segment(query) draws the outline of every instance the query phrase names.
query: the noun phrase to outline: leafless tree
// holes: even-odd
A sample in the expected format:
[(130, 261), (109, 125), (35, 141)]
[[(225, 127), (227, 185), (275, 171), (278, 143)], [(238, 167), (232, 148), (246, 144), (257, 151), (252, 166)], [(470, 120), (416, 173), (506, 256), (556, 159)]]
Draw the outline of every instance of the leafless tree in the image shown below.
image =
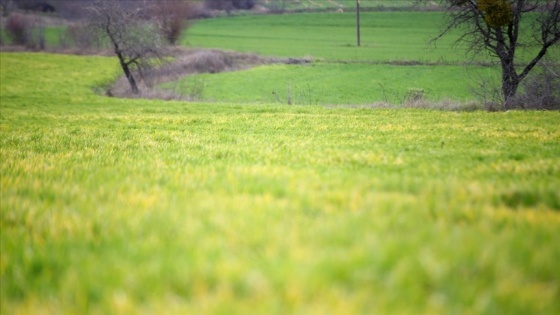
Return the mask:
[(175, 44), (180, 37), (182, 33), (186, 28), (188, 19), (192, 14), (193, 8), (189, 0), (154, 0), (155, 3), (152, 7), (154, 11), (152, 12), (154, 17), (157, 21), (164, 37), (170, 44)]
[(144, 71), (160, 62), (165, 56), (165, 47), (157, 19), (150, 18), (149, 12), (154, 12), (151, 6), (156, 3), (152, 1), (136, 1), (132, 2), (108, 0), (96, 0), (87, 9), (89, 14), (88, 23), (91, 30), (109, 42), (130, 85), (131, 91), (135, 94), (139, 93), (137, 76), (142, 77)]
[[(498, 59), (501, 67), (501, 91), (503, 95), (504, 105), (506, 109), (513, 107), (513, 101), (520, 83), (543, 58), (552, 47), (557, 46), (560, 39), (560, 0), (441, 0), (447, 5), (449, 16), (449, 23), (445, 29), (436, 39), (446, 34), (453, 29), (458, 29), (462, 34), (458, 40), (467, 43), (472, 52), (489, 52), (491, 56)], [(521, 49), (533, 55), (528, 58), (518, 58)]]

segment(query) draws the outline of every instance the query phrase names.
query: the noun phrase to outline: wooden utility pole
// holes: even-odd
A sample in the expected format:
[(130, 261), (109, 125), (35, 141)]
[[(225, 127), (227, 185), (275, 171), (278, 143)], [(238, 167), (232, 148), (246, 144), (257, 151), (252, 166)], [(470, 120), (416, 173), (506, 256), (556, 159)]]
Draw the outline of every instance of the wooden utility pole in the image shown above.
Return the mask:
[(361, 43), (360, 34), (360, 0), (356, 0), (356, 19), (357, 37), (357, 45), (359, 48)]

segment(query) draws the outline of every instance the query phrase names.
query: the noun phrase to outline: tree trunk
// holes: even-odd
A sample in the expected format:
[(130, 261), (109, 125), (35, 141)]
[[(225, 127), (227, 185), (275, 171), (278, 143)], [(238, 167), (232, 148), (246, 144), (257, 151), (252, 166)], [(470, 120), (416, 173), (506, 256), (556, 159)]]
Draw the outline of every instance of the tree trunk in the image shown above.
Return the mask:
[(130, 85), (133, 94), (139, 94), (139, 89), (133, 76), (129, 68), (124, 55), (122, 51), (119, 46), (119, 42), (116, 39), (112, 32), (110, 27), (111, 21), (110, 17), (108, 17), (107, 25), (104, 25), (104, 30), (111, 41), (114, 47), (114, 51), (118, 58), (122, 69)]
[(514, 106), (513, 102), (515, 96), (517, 92), (520, 81), (519, 77), (516, 72), (513, 63), (506, 60), (502, 60), (502, 91), (504, 99), (504, 105), (505, 109), (512, 109)]
[(127, 64), (124, 59), (124, 57), (120, 52), (116, 52), (119, 59), (121, 67), (130, 85), (133, 94), (139, 94), (139, 89), (133, 76)]
[(516, 43), (509, 42), (513, 46), (508, 48), (506, 44), (506, 40), (501, 29), (496, 30), (497, 43), (495, 51), (500, 60), (502, 75), (502, 92), (504, 100), (504, 105), (505, 109), (513, 109), (513, 99), (516, 95), (520, 79), (515, 69), (514, 58), (515, 51), (513, 48)]

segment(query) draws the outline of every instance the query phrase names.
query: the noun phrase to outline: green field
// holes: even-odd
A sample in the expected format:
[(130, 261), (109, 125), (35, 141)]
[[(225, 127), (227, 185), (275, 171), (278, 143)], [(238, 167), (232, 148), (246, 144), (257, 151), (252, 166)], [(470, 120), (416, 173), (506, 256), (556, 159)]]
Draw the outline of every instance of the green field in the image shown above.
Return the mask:
[(196, 99), (213, 102), (248, 103), (265, 103), (308, 105), (367, 105), (381, 102), (399, 104), (410, 102), (415, 96), (429, 102), (451, 100), (458, 103), (471, 101), (481, 78), (491, 78), (497, 75), (496, 69), (487, 67), (443, 66), (421, 66), (374, 65), (318, 63), (304, 66), (284, 65), (263, 66), (245, 71), (187, 76), (177, 81), (164, 84), (163, 87), (182, 94), (192, 94), (193, 89), (197, 91)]
[(461, 63), (466, 59), (465, 46), (451, 47), (456, 38), (451, 35), (443, 38), (436, 47), (428, 43), (436, 36), (443, 26), (444, 16), (442, 12), (368, 12), (361, 15), (361, 47), (356, 47), (356, 28), (355, 13), (313, 13), (299, 14), (238, 16), (201, 20), (192, 25), (181, 42), (188, 46), (226, 49), (274, 56), (297, 57), (310, 57), (332, 61), (363, 61), (368, 62), (407, 61)]
[(118, 70), (116, 60), (110, 58), (14, 53), (0, 53), (0, 187), (0, 301), (2, 314), (182, 314), (191, 313), (230, 314), (254, 313), (277, 314), (418, 314), (554, 314), (560, 312), (560, 232), (560, 137), (558, 112), (448, 112), (425, 110), (381, 110), (306, 106), (214, 104), (115, 99), (98, 96), (93, 91), (113, 79)]
[(207, 101), (298, 104), (357, 104), (364, 105), (382, 102), (396, 104), (406, 102), (411, 94), (420, 92), (423, 100), (432, 101), (450, 100), (461, 103), (475, 100), (475, 90), (482, 94), (478, 85), (482, 80), (493, 82), (499, 77), (495, 67), (485, 67), (469, 64), (465, 46), (453, 46), (454, 34), (443, 38), (437, 45), (429, 44), (430, 40), (440, 31), (444, 21), (444, 15), (440, 12), (367, 12), (362, 15), (362, 47), (356, 47), (355, 15), (349, 13), (295, 14), (264, 16), (238, 16), (198, 21), (187, 32), (182, 44), (190, 46), (225, 49), (274, 56), (308, 58), (321, 61), (310, 66), (267, 66), (242, 72), (192, 76), (164, 86), (182, 94), (188, 94), (192, 86), (200, 86), (203, 91), (197, 98)]

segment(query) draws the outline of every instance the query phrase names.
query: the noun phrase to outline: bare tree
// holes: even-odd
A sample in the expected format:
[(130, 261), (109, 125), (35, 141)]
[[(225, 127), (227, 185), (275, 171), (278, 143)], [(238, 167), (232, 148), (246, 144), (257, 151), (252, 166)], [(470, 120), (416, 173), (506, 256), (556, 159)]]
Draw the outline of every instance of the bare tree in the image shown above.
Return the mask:
[(108, 41), (114, 52), (134, 94), (138, 94), (139, 90), (136, 75), (142, 77), (144, 71), (160, 62), (165, 55), (165, 49), (159, 26), (156, 20), (149, 18), (149, 12), (153, 12), (152, 8), (153, 2), (139, 1), (132, 2), (108, 0), (97, 0), (88, 7), (88, 24), (92, 31)]
[(170, 44), (175, 44), (187, 26), (187, 20), (192, 14), (193, 9), (189, 1), (185, 0), (156, 0), (156, 5), (152, 6), (154, 10), (153, 15), (158, 22), (163, 35)]
[[(443, 0), (447, 6), (450, 17), (448, 27), (435, 39), (439, 38), (453, 29), (458, 29), (462, 34), (458, 40), (467, 43), (472, 52), (489, 52), (491, 56), (498, 59), (501, 67), (501, 91), (503, 95), (505, 109), (511, 108), (520, 83), (543, 58), (560, 39), (560, 0)], [(528, 58), (517, 58), (521, 49), (533, 54)]]

